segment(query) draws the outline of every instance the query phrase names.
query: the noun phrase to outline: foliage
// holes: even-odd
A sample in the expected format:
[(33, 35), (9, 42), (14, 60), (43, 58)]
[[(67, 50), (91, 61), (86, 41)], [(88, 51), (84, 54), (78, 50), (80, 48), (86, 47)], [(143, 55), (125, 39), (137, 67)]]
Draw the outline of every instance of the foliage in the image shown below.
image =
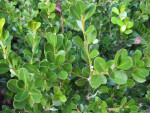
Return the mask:
[[(148, 83), (149, 81), (150, 59), (149, 51), (150, 47), (149, 32), (148, 26), (150, 1), (148, 0), (140, 2), (136, 0), (132, 3), (132, 0), (114, 0), (106, 1), (100, 0), (96, 2), (92, 0), (85, 1), (79, 0), (68, 0), (61, 2), (61, 9), (58, 2), (46, 0), (42, 0), (38, 1), (34, 0), (21, 0), (7, 1), (1, 0), (0, 5), (0, 73), (2, 77), (9, 74), (11, 78), (8, 78), (7, 87), (10, 92), (14, 94), (13, 99), (14, 110), (10, 110), (7, 106), (3, 106), (3, 111), (8, 112), (20, 112), (27, 111), (33, 113), (57, 112), (68, 113), (74, 113), (78, 112), (89, 113), (109, 113), (107, 112), (116, 113), (137, 113), (135, 112), (145, 113), (148, 108), (147, 104), (150, 102), (150, 87)], [(133, 43), (136, 41), (137, 37), (141, 39), (141, 47), (140, 43)], [(139, 47), (133, 47), (138, 44)], [(135, 11), (134, 15), (132, 11)]]

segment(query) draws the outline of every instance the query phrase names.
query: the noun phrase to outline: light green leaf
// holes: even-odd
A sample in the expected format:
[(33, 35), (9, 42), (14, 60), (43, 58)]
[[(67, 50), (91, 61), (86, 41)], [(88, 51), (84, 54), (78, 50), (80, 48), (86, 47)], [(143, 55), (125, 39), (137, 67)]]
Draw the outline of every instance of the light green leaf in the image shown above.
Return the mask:
[(121, 59), (120, 58), (120, 62), (118, 66), (119, 69), (126, 70), (132, 67), (133, 63), (131, 58), (129, 57), (125, 57)]
[(117, 24), (121, 27), (125, 25), (123, 21), (119, 19), (118, 18)]
[(107, 68), (107, 63), (106, 62), (103, 58), (99, 57), (97, 57), (94, 61), (94, 69), (99, 72), (105, 72)]
[(125, 84), (127, 81), (127, 76), (125, 72), (123, 71), (113, 71), (110, 75), (111, 79), (117, 84)]
[(115, 66), (118, 66), (121, 58), (126, 57), (127, 57), (128, 53), (129, 52), (125, 49), (120, 49), (115, 56), (114, 62), (115, 60)]
[(92, 50), (90, 54), (90, 58), (94, 58), (99, 55), (99, 54), (98, 50), (94, 49), (96, 50)]
[(64, 95), (62, 95), (59, 97), (61, 102), (66, 102), (67, 100), (66, 96)]
[(88, 6), (85, 10), (84, 20), (85, 19), (86, 20), (91, 17), (94, 13), (96, 9), (96, 5), (93, 3), (92, 3), (89, 5)]
[(36, 20), (30, 20), (28, 23), (28, 28), (33, 30), (34, 31), (38, 29), (40, 27), (41, 23), (39, 22), (34, 21)]
[(0, 21), (0, 32), (1, 32), (3, 27), (5, 23), (5, 18), (1, 18)]
[(117, 23), (119, 19), (117, 17), (113, 17), (112, 16), (111, 21), (113, 24), (117, 24)]
[(19, 77), (18, 75), (19, 79), (24, 81), (26, 86), (27, 86), (28, 83), (30, 79), (30, 76), (28, 70), (24, 68), (21, 68), (20, 70)]
[(93, 88), (97, 88), (98, 87), (102, 84), (106, 84), (107, 82), (107, 80), (105, 76), (103, 75), (92, 75), (90, 82), (90, 83)]
[(80, 12), (80, 14), (82, 14), (86, 7), (85, 3), (84, 2), (84, 1), (79, 0), (78, 2), (77, 0), (76, 6)]
[(58, 65), (60, 65), (64, 63), (65, 61), (65, 56), (63, 55), (58, 55), (55, 60), (55, 63)]
[(81, 20), (81, 15), (80, 10), (75, 6), (77, 5), (72, 5), (70, 8), (70, 12), (73, 18), (75, 18), (77, 20)]
[(96, 39), (97, 35), (97, 30), (95, 28), (92, 32), (87, 35), (87, 43), (90, 44), (91, 43)]
[(37, 103), (39, 103), (42, 96), (41, 92), (40, 91), (36, 89), (32, 89), (29, 93), (31, 97), (32, 97), (34, 102)]
[(126, 30), (126, 25), (124, 25), (120, 27), (120, 31), (123, 32)]
[(19, 92), (15, 95), (14, 100), (18, 102), (22, 101), (28, 98), (28, 91), (24, 90), (23, 90)]
[(64, 80), (68, 77), (68, 73), (65, 71), (60, 71), (58, 75), (59, 78), (63, 80)]
[(125, 10), (124, 12), (120, 14), (120, 19), (123, 20), (127, 17), (127, 12)]
[(113, 6), (112, 11), (118, 15), (119, 15), (119, 11), (115, 6), (114, 8)]
[(119, 104), (123, 107), (127, 102), (127, 98), (125, 97), (121, 100), (121, 104)]
[(127, 25), (128, 30), (129, 29), (133, 27), (134, 23), (135, 22), (129, 22)]
[(9, 90), (16, 93), (20, 91), (22, 90), (18, 87), (17, 82), (17, 80), (15, 79), (11, 79), (7, 82), (7, 86)]
[(82, 39), (78, 36), (75, 36), (72, 40), (75, 45), (82, 48), (83, 46), (84, 48), (84, 43)]
[(94, 29), (94, 25), (90, 25), (86, 31), (84, 35), (87, 35), (92, 32), (95, 28)]
[(48, 43), (50, 43), (53, 47), (54, 49), (56, 47), (57, 43), (57, 36), (54, 34), (49, 32), (48, 34), (47, 32), (47, 39)]
[(123, 32), (126, 34), (131, 34), (132, 32), (132, 30), (131, 29), (127, 29)]

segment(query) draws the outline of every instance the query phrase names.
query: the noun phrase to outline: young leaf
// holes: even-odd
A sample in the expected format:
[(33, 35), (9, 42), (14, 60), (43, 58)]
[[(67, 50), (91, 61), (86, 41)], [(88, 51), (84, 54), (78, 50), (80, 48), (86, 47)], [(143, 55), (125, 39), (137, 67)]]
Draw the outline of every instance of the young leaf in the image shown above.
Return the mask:
[(88, 35), (90, 33), (94, 30), (94, 25), (90, 25), (86, 31), (84, 35)]
[(114, 8), (113, 6), (112, 11), (118, 15), (119, 15), (119, 11), (115, 6)]
[(89, 5), (88, 6), (85, 10), (84, 20), (85, 19), (86, 20), (91, 17), (94, 13), (96, 9), (96, 5), (93, 3), (92, 3)]
[(36, 20), (30, 20), (28, 23), (28, 28), (33, 30), (34, 31), (35, 31), (40, 27), (41, 23), (39, 22), (34, 21)]
[(120, 19), (123, 20), (127, 17), (127, 12), (125, 10), (124, 12), (120, 14)]
[(113, 24), (117, 24), (117, 23), (119, 19), (117, 17), (113, 17), (112, 16), (111, 21)]
[(62, 95), (59, 97), (61, 102), (66, 102), (67, 100), (66, 96), (64, 95)]
[(130, 29), (128, 29), (123, 32), (126, 34), (131, 34), (132, 32), (132, 30)]
[(75, 36), (72, 40), (75, 45), (82, 48), (83, 46), (84, 48), (84, 43), (82, 39), (78, 36)]

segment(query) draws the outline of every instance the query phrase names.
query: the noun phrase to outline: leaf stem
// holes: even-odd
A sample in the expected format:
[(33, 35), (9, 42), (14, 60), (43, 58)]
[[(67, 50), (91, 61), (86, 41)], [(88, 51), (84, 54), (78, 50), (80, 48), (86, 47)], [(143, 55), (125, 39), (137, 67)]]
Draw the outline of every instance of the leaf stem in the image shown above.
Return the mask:
[(86, 38), (84, 34), (85, 34), (85, 27), (84, 23), (85, 25), (85, 21), (83, 17), (82, 15), (82, 18), (81, 23), (82, 21), (83, 32), (85, 44), (85, 48), (86, 48), (89, 61), (90, 69), (90, 78), (92, 73), (93, 67), (92, 69), (92, 64), (89, 53), (88, 46)]
[(34, 62), (32, 61), (33, 59), (35, 48), (35, 37), (36, 31), (34, 29), (34, 34), (33, 39), (34, 37), (33, 44), (32, 53), (31, 64)]
[(11, 68), (14, 72), (17, 77), (17, 75), (16, 70), (14, 68), (11, 62), (10, 61), (9, 56), (8, 58), (7, 54), (3, 41), (1, 41), (2, 43), (2, 47), (4, 54), (4, 58), (6, 58), (6, 59), (11, 67)]

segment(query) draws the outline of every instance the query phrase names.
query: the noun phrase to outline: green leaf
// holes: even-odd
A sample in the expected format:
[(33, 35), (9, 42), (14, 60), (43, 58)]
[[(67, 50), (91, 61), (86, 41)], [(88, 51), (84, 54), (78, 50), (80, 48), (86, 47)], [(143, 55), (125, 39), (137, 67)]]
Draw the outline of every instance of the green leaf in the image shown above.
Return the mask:
[(84, 2), (84, 1), (79, 0), (78, 2), (77, 0), (76, 6), (78, 9), (80, 13), (81, 14), (82, 14), (86, 7), (85, 3)]
[(115, 56), (114, 62), (115, 60), (115, 66), (118, 66), (120, 62), (120, 59), (124, 57), (127, 57), (128, 53), (129, 52), (125, 49), (120, 49)]
[(143, 68), (139, 68), (133, 72), (132, 75), (135, 81), (140, 82), (138, 83), (142, 83), (146, 81), (145, 76), (146, 78), (149, 74), (149, 71)]
[(41, 92), (40, 91), (36, 89), (32, 89), (29, 93), (31, 97), (32, 97), (34, 102), (37, 103), (39, 103), (42, 96)]
[(99, 89), (99, 92), (102, 93), (108, 93), (109, 89), (105, 86), (101, 86)]
[(25, 87), (25, 82), (22, 80), (18, 80), (17, 83), (18, 87), (22, 89), (23, 88)]
[(65, 71), (60, 71), (58, 75), (59, 78), (63, 80), (64, 80), (68, 77), (68, 73)]
[(47, 53), (47, 60), (52, 63), (56, 60), (55, 59), (54, 52), (50, 51)]
[(5, 18), (1, 18), (0, 21), (0, 40), (1, 42), (3, 38), (2, 34), (3, 30), (3, 27), (5, 23)]
[(75, 18), (77, 20), (81, 20), (81, 16), (80, 9), (77, 8), (76, 5), (71, 5), (70, 10), (70, 12), (73, 18)]
[(88, 81), (85, 79), (79, 79), (74, 83), (78, 86), (84, 86), (88, 84)]
[(37, 73), (38, 74), (36, 67), (34, 65), (27, 63), (26, 63), (22, 66), (27, 69), (29, 73)]
[(8, 65), (3, 63), (0, 63), (0, 74), (4, 74), (8, 72), (10, 69)]
[(127, 25), (128, 30), (129, 29), (133, 27), (134, 23), (135, 22), (129, 22)]
[(28, 100), (27, 99), (25, 100), (20, 102), (14, 101), (13, 104), (14, 108), (17, 109), (21, 109), (25, 108), (25, 105), (28, 104)]
[(133, 80), (129, 79), (128, 79), (126, 84), (128, 85), (126, 86), (133, 87), (135, 86), (135, 82)]
[(145, 11), (146, 7), (146, 6), (143, 1), (142, 3), (141, 1), (140, 5), (140, 9), (143, 11), (141, 12)]
[(114, 8), (113, 6), (112, 11), (118, 15), (119, 15), (119, 11), (115, 6)]
[(9, 90), (16, 93), (20, 91), (22, 90), (18, 87), (17, 82), (17, 80), (15, 79), (11, 79), (7, 82), (7, 86)]
[(97, 88), (98, 87), (102, 84), (106, 84), (107, 82), (107, 80), (105, 76), (103, 75), (92, 75), (90, 82), (90, 83), (93, 88)]
[(97, 57), (94, 61), (94, 69), (99, 72), (105, 72), (107, 68), (107, 63), (106, 62), (103, 58), (99, 57)]
[(86, 31), (84, 35), (88, 35), (89, 34), (95, 29), (94, 26), (95, 25), (90, 25)]
[(39, 22), (34, 21), (36, 20), (30, 20), (28, 23), (28, 28), (33, 30), (34, 31), (35, 31), (40, 27), (41, 23)]
[(125, 57), (121, 59), (120, 58), (120, 62), (118, 66), (119, 69), (126, 70), (132, 67), (133, 63), (131, 58), (129, 57)]
[(99, 55), (99, 54), (98, 50), (94, 49), (96, 50), (92, 50), (90, 54), (90, 58), (94, 58)]
[(127, 17), (127, 12), (125, 10), (124, 12), (120, 14), (120, 19), (123, 20)]
[(55, 3), (51, 3), (50, 6), (50, 12), (54, 12), (55, 10), (56, 4)]
[(131, 29), (127, 29), (123, 32), (126, 34), (131, 34), (132, 32), (132, 30)]
[(113, 17), (112, 16), (111, 21), (113, 24), (117, 24), (119, 19), (117, 17)]
[(20, 71), (19, 76), (18, 76), (21, 81), (22, 79), (25, 83), (27, 87), (27, 85), (30, 79), (30, 76), (28, 70), (24, 68), (21, 68)]
[(72, 40), (75, 45), (82, 48), (83, 46), (84, 48), (84, 43), (82, 39), (78, 36), (75, 36)]
[(125, 97), (121, 100), (121, 104), (119, 104), (123, 107), (127, 102), (127, 98)]
[(97, 30), (95, 28), (92, 32), (87, 35), (87, 43), (90, 44), (91, 43), (96, 39), (97, 35)]
[(55, 72), (48, 71), (46, 75), (46, 76), (49, 80), (54, 82), (55, 81), (57, 80), (57, 76)]
[(64, 95), (62, 95), (59, 97), (61, 102), (66, 102), (67, 100), (66, 96)]
[(108, 113), (106, 109), (101, 109), (101, 113)]
[(54, 34), (49, 32), (48, 34), (47, 32), (47, 39), (48, 43), (49, 43), (55, 48), (57, 44), (57, 36)]
[(125, 25), (123, 21), (119, 19), (118, 18), (117, 24), (121, 27)]
[(91, 17), (94, 13), (96, 9), (96, 5), (93, 3), (90, 4), (90, 6), (89, 4), (85, 10), (85, 12), (84, 19), (86, 20)]
[(127, 81), (127, 76), (125, 72), (123, 71), (113, 71), (110, 75), (111, 79), (117, 84), (125, 84)]
[(18, 102), (22, 101), (28, 98), (28, 91), (24, 90), (23, 90), (19, 92), (15, 95), (14, 100)]
[(121, 32), (125, 32), (126, 28), (126, 25), (122, 25), (124, 26), (121, 26), (120, 30)]
[(59, 65), (63, 64), (65, 61), (65, 56), (63, 55), (58, 55), (55, 60), (56, 64)]
[(1, 18), (0, 21), (0, 34), (5, 23), (5, 18)]
[(138, 62), (139, 62), (142, 57), (142, 52), (140, 50), (136, 50), (135, 53), (133, 53), (131, 57), (132, 57), (133, 64), (136, 66)]

